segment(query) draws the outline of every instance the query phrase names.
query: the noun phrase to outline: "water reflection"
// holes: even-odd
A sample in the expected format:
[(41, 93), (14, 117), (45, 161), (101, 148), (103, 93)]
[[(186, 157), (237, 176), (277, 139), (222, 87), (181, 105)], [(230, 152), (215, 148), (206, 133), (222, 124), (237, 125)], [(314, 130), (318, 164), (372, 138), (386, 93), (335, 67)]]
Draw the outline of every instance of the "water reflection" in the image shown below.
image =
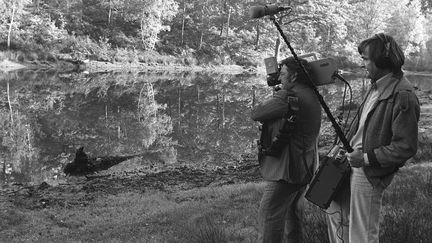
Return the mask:
[[(188, 73), (173, 74), (164, 72), (136, 73), (103, 73), (95, 74), (61, 73), (23, 70), (1, 75), (0, 126), (0, 165), (2, 181), (29, 182), (38, 183), (49, 180), (58, 180), (62, 178), (61, 167), (72, 160), (76, 148), (83, 145), (89, 154), (94, 156), (134, 154), (152, 150), (154, 156), (135, 163), (134, 167), (150, 163), (179, 164), (183, 163), (220, 165), (240, 160), (243, 154), (255, 153), (255, 140), (258, 136), (257, 124), (249, 119), (251, 107), (271, 94), (270, 88), (266, 87), (263, 77), (240, 75), (227, 75)], [(338, 115), (345, 87), (339, 84), (319, 88), (335, 116)], [(346, 77), (351, 82), (354, 92), (353, 100), (358, 102), (366, 92), (367, 86), (362, 80), (355, 77)], [(333, 134), (331, 126), (324, 117), (322, 141), (331, 141)], [(415, 77), (414, 81), (423, 89), (431, 89), (429, 80)]]

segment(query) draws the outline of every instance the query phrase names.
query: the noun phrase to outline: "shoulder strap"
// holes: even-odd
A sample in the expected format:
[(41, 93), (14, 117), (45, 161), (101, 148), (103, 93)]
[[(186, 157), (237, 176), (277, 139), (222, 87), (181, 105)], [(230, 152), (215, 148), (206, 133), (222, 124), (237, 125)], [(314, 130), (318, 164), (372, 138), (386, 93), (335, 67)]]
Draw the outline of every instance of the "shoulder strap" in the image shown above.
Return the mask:
[(298, 97), (294, 96), (287, 96), (288, 108), (287, 112), (284, 115), (284, 119), (287, 119), (293, 121), (295, 120), (297, 113), (299, 110), (299, 106)]

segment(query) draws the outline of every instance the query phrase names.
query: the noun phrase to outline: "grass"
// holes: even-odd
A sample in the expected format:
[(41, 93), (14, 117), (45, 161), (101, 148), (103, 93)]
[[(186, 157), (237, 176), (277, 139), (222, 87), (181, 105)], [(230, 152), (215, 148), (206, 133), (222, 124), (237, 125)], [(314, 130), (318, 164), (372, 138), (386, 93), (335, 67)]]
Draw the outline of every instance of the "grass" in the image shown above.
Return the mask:
[[(14, 207), (6, 202), (2, 202), (0, 214), (0, 242), (21, 242), (26, 241), (35, 242), (189, 242), (193, 243), (204, 242), (258, 242), (258, 208), (263, 188), (263, 183), (249, 183), (247, 184), (227, 185), (219, 187), (208, 187), (170, 193), (157, 191), (100, 196), (93, 201), (79, 206), (71, 206), (67, 203), (40, 210), (31, 210)], [(432, 196), (432, 166), (422, 164), (402, 168), (384, 194), (380, 238), (381, 242), (432, 242), (432, 214), (430, 203)], [(328, 242), (324, 213), (315, 206), (306, 202), (306, 211), (304, 235), (306, 242)]]

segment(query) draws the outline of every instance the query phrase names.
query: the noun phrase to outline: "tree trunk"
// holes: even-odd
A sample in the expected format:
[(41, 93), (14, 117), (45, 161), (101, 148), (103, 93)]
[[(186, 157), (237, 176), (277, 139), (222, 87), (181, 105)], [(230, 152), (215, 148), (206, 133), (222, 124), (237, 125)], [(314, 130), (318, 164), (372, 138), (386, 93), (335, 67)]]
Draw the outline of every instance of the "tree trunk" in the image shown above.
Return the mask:
[(255, 50), (258, 50), (260, 36), (260, 32), (259, 23), (257, 23), (256, 26), (256, 31), (255, 46)]
[(106, 125), (108, 122), (108, 107), (106, 103), (105, 105), (105, 119)]
[(196, 107), (197, 107), (196, 112), (196, 131), (199, 135), (201, 133), (200, 124), (201, 105), (200, 104), (200, 90), (198, 84), (196, 87), (197, 94)]
[(182, 116), (181, 111), (182, 113), (181, 108), (181, 103), (182, 99), (181, 98), (182, 92), (181, 88), (178, 88), (178, 108), (177, 106), (178, 110), (178, 131), (180, 136), (181, 134), (181, 114)]
[(3, 161), (2, 175), (1, 178), (4, 182), (6, 178), (6, 162), (4, 159)]
[(144, 33), (145, 33), (143, 20), (141, 20), (140, 23), (141, 36), (141, 40), (145, 48), (146, 50), (147, 48), (145, 44), (145, 42)]
[(222, 22), (220, 26), (220, 32), (219, 36), (221, 37), (223, 33), (224, 23), (223, 19), (221, 20)]
[(112, 4), (111, 0), (109, 2), (109, 6), (108, 21), (108, 25), (112, 24), (111, 23), (112, 8)]
[(145, 83), (144, 83), (141, 89), (139, 94), (138, 105), (138, 120), (140, 123), (141, 119), (141, 111), (142, 113), (141, 104), (142, 95), (145, 85)]
[(228, 14), (228, 15), (226, 27), (226, 38), (228, 38), (230, 25), (230, 20), (231, 14), (230, 7), (227, 8)]
[(10, 119), (11, 123), (10, 125), (12, 126), (14, 122), (13, 119), (13, 113), (10, 97), (10, 93), (9, 82), (7, 82), (7, 96), (8, 102), (10, 113)]
[(201, 28), (200, 41), (199, 45), (198, 50), (201, 50), (203, 44), (204, 28), (205, 30), (204, 25), (204, 6), (201, 10)]
[[(216, 99), (216, 117), (218, 117), (220, 113), (220, 98), (219, 94), (217, 94)], [(217, 126), (219, 128), (221, 128), (221, 119), (217, 119), (217, 123), (218, 121)]]
[(223, 89), (222, 92), (223, 92), (222, 97), (222, 128), (225, 128), (225, 89)]
[(181, 37), (181, 42), (182, 46), (184, 42), (184, 37), (185, 23), (186, 15), (185, 13), (186, 9), (186, 5), (184, 0), (183, 2), (183, 11), (182, 22)]
[(256, 89), (254, 86), (252, 89), (252, 104), (251, 108), (254, 108), (256, 105)]
[(70, 14), (70, 9), (71, 7), (70, 0), (66, 0), (66, 6), (67, 16), (71, 15)]
[[(120, 139), (121, 137), (121, 124), (118, 124), (117, 127), (117, 138)], [(117, 106), (117, 111), (119, 117), (120, 115), (120, 108), (121, 107)]]
[(12, 28), (13, 24), (16, 11), (16, 7), (15, 3), (13, 3), (12, 8), (12, 12), (9, 26), (7, 40), (7, 47), (9, 51), (10, 48), (11, 36)]
[(39, 12), (40, 0), (35, 0), (33, 1), (34, 5), (34, 9), (35, 7), (37, 14)]
[(202, 29), (200, 37), (200, 43), (198, 49), (199, 50), (201, 50), (203, 43), (203, 38), (204, 32)]
[[(219, 37), (220, 36), (222, 37), (224, 26), (225, 22), (224, 24), (224, 19), (222, 16), (221, 20), (220, 31)], [(224, 0), (223, 5), (222, 3), (223, 7), (225, 13), (226, 12), (227, 0)]]

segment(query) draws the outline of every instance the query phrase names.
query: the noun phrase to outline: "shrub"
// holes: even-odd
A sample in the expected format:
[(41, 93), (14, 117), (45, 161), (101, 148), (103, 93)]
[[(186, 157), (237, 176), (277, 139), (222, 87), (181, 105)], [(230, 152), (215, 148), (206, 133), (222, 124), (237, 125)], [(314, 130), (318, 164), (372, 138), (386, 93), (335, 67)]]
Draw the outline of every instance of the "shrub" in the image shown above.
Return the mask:
[(127, 49), (121, 48), (116, 48), (114, 52), (114, 60), (118, 62), (130, 62), (130, 59), (129, 54)]
[(215, 221), (208, 216), (197, 219), (195, 221), (190, 229), (190, 237), (191, 237), (189, 242), (194, 243), (199, 243), (203, 242), (210, 243), (221, 243), (228, 242), (229, 237), (223, 228), (219, 225), (215, 223)]
[(43, 49), (48, 48), (52, 51), (54, 46), (56, 46), (59, 40), (66, 39), (68, 36), (67, 32), (63, 29), (56, 27), (54, 23), (50, 20), (48, 16), (34, 15), (28, 15), (28, 17), (23, 19), (22, 25), (26, 27), (21, 29), (17, 34), (18, 34), (17, 38), (19, 39), (21, 43), (30, 43), (38, 45)]

